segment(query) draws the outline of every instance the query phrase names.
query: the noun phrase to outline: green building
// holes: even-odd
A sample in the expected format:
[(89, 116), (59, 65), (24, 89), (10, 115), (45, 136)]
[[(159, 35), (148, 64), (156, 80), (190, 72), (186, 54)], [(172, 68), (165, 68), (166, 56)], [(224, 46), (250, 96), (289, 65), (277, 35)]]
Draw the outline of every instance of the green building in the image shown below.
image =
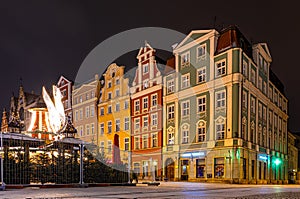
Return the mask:
[(284, 93), (284, 88), (281, 82), (271, 70), (272, 59), (266, 43), (251, 44), (243, 35), (236, 26), (231, 26), (220, 31), (214, 30), (197, 30), (193, 31), (173, 49), (175, 60), (174, 70), (169, 70), (164, 79), (164, 93), (163, 102), (164, 106), (163, 173), (164, 177), (169, 180), (180, 181), (184, 180), (193, 181), (225, 181), (239, 183), (287, 183), (287, 122), (288, 118), (287, 107), (288, 101)]

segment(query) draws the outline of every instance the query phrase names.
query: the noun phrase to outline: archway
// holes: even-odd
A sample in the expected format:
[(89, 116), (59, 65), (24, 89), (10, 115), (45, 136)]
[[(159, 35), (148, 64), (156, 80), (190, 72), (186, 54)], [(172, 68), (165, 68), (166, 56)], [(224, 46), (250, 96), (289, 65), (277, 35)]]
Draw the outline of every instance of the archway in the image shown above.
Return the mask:
[(166, 179), (167, 177), (167, 180), (174, 181), (174, 164), (175, 164), (172, 158), (168, 158), (165, 163), (166, 167), (165, 165), (165, 173), (166, 171), (165, 176)]

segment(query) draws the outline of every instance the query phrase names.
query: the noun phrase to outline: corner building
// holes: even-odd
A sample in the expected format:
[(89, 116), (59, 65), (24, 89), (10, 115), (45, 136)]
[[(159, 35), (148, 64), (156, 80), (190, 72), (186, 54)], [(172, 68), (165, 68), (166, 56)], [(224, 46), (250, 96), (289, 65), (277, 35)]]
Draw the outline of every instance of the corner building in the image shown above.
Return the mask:
[(153, 179), (155, 174), (155, 178), (161, 178), (162, 174), (161, 166), (162, 152), (162, 90), (162, 80), (163, 78), (155, 56), (155, 50), (146, 42), (144, 47), (141, 47), (137, 56), (138, 62), (138, 66), (135, 72), (135, 76), (130, 89), (131, 97), (131, 119), (132, 123), (131, 130), (131, 147), (132, 167), (135, 173), (137, 173), (140, 179)]
[(283, 85), (270, 68), (272, 60), (267, 44), (263, 43), (252, 45), (234, 25), (220, 31), (214, 30), (194, 30), (172, 50), (175, 56), (175, 71), (168, 73), (164, 78), (164, 105), (163, 160), (163, 176), (169, 180), (208, 181), (212, 182), (225, 181), (239, 183), (287, 183), (287, 101)]

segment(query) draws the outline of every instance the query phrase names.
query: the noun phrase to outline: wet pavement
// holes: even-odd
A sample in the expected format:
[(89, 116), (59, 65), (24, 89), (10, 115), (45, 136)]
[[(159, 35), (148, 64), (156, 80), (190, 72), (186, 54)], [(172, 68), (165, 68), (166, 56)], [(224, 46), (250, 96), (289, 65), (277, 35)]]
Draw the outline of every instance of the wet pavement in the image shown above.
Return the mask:
[(153, 198), (199, 198), (238, 198), (236, 199), (247, 198), (251, 199), (258, 198), (300, 198), (300, 185), (239, 185), (223, 184), (201, 183), (179, 182), (161, 182), (160, 186), (146, 186), (142, 184), (138, 186), (116, 186), (100, 187), (78, 188), (42, 188), (32, 187), (21, 189), (9, 189), (5, 191), (0, 191), (0, 199), (55, 199), (72, 198), (76, 199), (85, 198), (94, 198), (96, 199), (101, 198), (105, 199), (110, 198)]

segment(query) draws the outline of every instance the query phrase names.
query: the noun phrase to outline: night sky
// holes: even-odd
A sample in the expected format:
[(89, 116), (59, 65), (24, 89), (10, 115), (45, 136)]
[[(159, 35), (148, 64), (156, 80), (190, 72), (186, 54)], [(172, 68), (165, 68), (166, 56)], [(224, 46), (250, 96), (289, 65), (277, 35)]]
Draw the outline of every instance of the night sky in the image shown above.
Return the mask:
[[(233, 24), (237, 25), (248, 40), (254, 42), (267, 42), (273, 59), (271, 67), (285, 85), (285, 92), (289, 100), (289, 112), (290, 116), (289, 127), (291, 131), (300, 131), (300, 103), (296, 103), (300, 100), (300, 80), (299, 76), (300, 66), (297, 60), (300, 46), (300, 27), (299, 23), (300, 13), (297, 6), (290, 3), (285, 5), (286, 1), (280, 1), (281, 5), (273, 0), (268, 3), (264, 1), (211, 1), (212, 3), (205, 1), (119, 1), (39, 1), (2, 1), (0, 7), (0, 58), (1, 62), (0, 83), (1, 94), (0, 99), (0, 108), (8, 107), (10, 97), (14, 91), (17, 95), (21, 77), (25, 91), (41, 93), (41, 87), (45, 84), (48, 88), (55, 83), (62, 74), (73, 81), (81, 64), (91, 50), (108, 37), (129, 29), (143, 27), (161, 27), (173, 29), (186, 34), (195, 29), (207, 29), (215, 27), (219, 28)], [(216, 15), (216, 23), (213, 22)], [(135, 62), (134, 56), (131, 61)], [(117, 63), (121, 65), (126, 63)]]

